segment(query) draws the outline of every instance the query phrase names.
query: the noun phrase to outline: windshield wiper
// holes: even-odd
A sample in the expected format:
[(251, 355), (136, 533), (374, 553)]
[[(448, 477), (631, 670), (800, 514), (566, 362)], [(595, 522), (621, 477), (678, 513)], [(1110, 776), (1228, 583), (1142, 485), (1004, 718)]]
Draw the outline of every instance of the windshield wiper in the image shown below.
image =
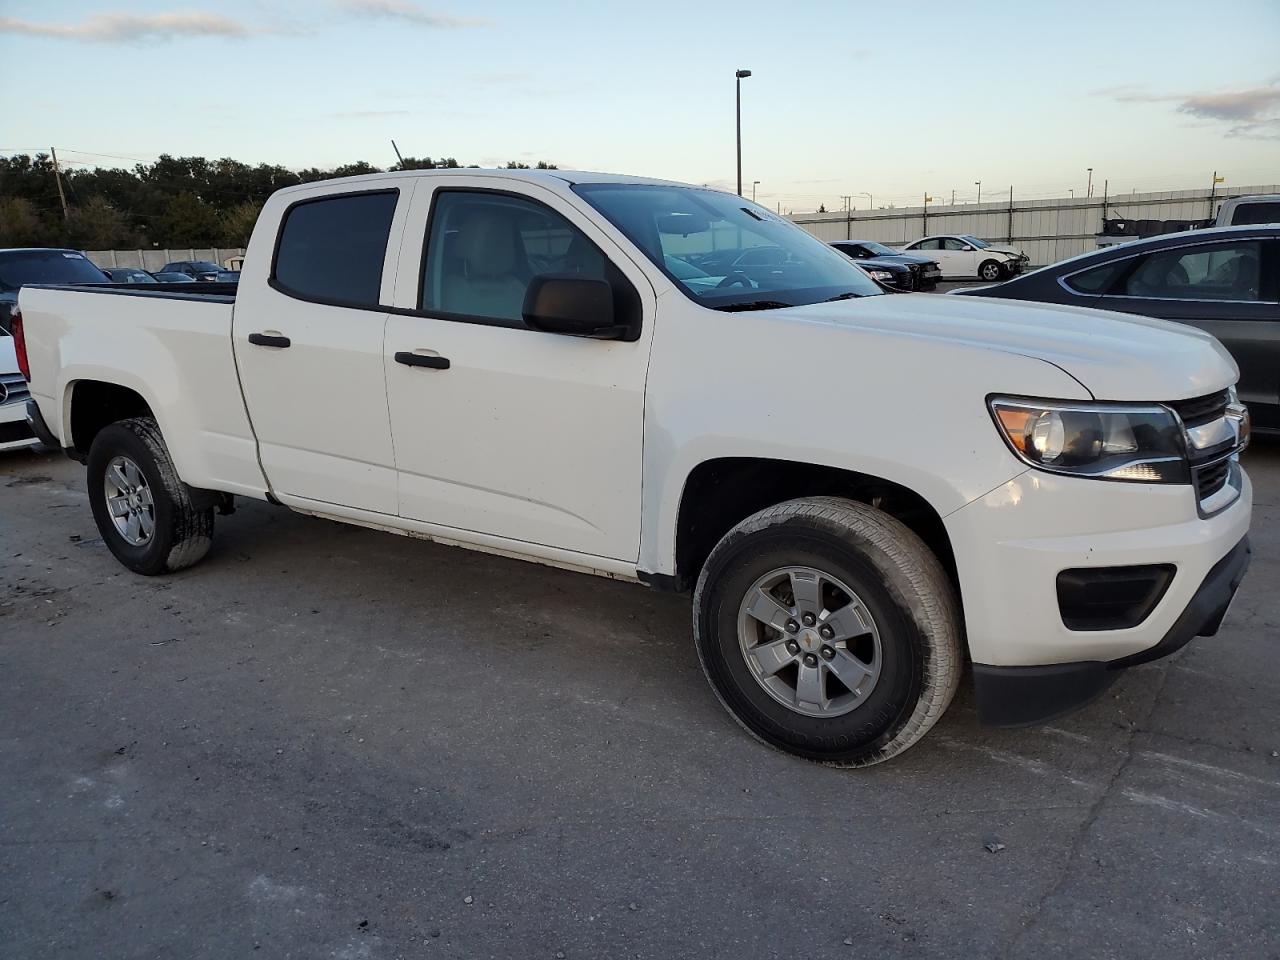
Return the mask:
[(716, 306), (715, 309), (725, 312), (736, 312), (785, 308), (795, 306), (791, 303), (775, 300), (760, 299), (749, 301), (732, 303)]
[(828, 298), (821, 302), (831, 302), (859, 298), (868, 296), (868, 294), (857, 292), (846, 292)]

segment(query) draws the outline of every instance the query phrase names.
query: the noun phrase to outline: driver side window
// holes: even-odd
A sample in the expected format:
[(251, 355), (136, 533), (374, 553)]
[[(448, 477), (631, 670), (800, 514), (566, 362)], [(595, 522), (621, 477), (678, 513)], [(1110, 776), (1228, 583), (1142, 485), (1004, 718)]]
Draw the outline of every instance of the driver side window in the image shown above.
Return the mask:
[(607, 280), (606, 259), (596, 246), (562, 216), (539, 204), (520, 197), (476, 191), (444, 190), (436, 195), (428, 225), (427, 249), (418, 306), (426, 312), (506, 326), (523, 327), (524, 296), (533, 277), (543, 274), (572, 275), (586, 279)]

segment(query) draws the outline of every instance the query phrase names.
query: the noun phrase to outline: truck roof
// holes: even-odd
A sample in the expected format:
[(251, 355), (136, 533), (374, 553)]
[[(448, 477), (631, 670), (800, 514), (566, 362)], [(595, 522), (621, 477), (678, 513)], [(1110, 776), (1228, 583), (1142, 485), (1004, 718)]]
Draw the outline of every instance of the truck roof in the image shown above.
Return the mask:
[(564, 170), (453, 168), (396, 171), (337, 178), (331, 180), (315, 181), (282, 189), (281, 193), (304, 191), (319, 184), (337, 183), (346, 184), (375, 183), (412, 177), (429, 178), (433, 177), (465, 175), (506, 180), (517, 180), (547, 185), (597, 183), (623, 183), (678, 187), (693, 187), (694, 185), (680, 182), (621, 174)]

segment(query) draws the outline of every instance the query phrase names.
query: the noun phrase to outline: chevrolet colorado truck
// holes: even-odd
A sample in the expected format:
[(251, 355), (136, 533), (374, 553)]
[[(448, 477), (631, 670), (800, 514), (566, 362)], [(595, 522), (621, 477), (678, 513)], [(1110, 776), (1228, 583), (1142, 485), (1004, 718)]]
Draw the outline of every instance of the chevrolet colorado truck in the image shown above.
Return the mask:
[[(193, 565), (209, 550), (216, 514), (246, 496), (322, 517), (692, 594), (694, 643), (713, 691), (743, 728), (766, 743), (821, 762), (853, 766), (883, 761), (912, 745), (942, 716), (971, 660), (980, 719), (997, 725), (1042, 722), (1097, 697), (1123, 668), (1162, 656), (1217, 628), (1248, 565), (1251, 485), (1237, 458), (1248, 437), (1248, 414), (1235, 398), (1236, 364), (1211, 336), (1169, 323), (1081, 309), (972, 298), (888, 295), (844, 256), (761, 206), (715, 190), (600, 173), (471, 171), (401, 172), (302, 185), (275, 193), (256, 224), (238, 285), (23, 289), (13, 327), (34, 430), (86, 465), (91, 510), (108, 548), (129, 570), (152, 575)], [(755, 274), (678, 269), (721, 248), (777, 247), (777, 270)]]

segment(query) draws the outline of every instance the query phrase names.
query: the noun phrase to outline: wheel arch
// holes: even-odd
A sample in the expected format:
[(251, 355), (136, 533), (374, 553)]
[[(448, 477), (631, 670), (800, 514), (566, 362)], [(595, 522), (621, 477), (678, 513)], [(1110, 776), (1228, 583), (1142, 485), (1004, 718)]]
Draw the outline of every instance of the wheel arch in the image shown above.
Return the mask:
[(139, 390), (121, 383), (93, 378), (80, 378), (67, 382), (65, 389), (63, 409), (64, 443), (68, 454), (83, 463), (87, 457), (93, 440), (104, 427), (119, 420), (141, 416), (156, 418), (154, 405)]
[(674, 573), (671, 577), (648, 577), (644, 579), (681, 590), (689, 588), (696, 580), (702, 566), (717, 542), (736, 524), (760, 510), (788, 500), (817, 496), (837, 496), (875, 506), (896, 518), (918, 535), (940, 561), (959, 596), (959, 583), (953, 547), (939, 511), (921, 494), (895, 481), (867, 473), (812, 463), (755, 457), (722, 457), (702, 461), (687, 474), (676, 513)]

